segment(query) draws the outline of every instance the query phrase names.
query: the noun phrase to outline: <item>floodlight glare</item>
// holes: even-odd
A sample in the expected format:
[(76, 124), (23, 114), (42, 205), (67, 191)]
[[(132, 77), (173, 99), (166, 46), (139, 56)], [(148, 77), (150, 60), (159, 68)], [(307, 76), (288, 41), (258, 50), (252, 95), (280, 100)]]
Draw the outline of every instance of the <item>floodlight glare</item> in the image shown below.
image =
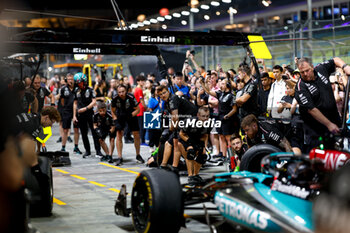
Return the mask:
[(220, 3), (216, 1), (212, 1), (211, 4), (213, 6), (219, 6), (220, 4)]
[(210, 9), (209, 5), (206, 5), (204, 4), (200, 6), (202, 9), (206, 10)]

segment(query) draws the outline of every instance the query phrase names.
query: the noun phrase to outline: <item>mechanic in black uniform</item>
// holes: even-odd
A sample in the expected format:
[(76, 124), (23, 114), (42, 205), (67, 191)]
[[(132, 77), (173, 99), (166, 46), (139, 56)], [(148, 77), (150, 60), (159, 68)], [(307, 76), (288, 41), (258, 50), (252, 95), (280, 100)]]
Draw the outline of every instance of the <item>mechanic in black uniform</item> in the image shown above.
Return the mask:
[(170, 136), (165, 144), (165, 146), (162, 163), (161, 162), (161, 167), (166, 167), (168, 162), (171, 155), (172, 148), (174, 145), (174, 151), (173, 168), (176, 170), (180, 161), (181, 153), (179, 150), (177, 142), (178, 142), (178, 122), (197, 115), (197, 107), (183, 96), (174, 95), (169, 92), (168, 87), (164, 86), (160, 86), (157, 88), (158, 94), (163, 101), (165, 101), (165, 109), (170, 113), (169, 122), (169, 128), (171, 132), (171, 136)]
[(122, 141), (123, 133), (127, 123), (131, 130), (134, 137), (134, 144), (136, 152), (136, 159), (138, 163), (144, 163), (144, 160), (140, 154), (140, 138), (138, 122), (137, 117), (136, 117), (140, 110), (137, 102), (135, 98), (131, 93), (127, 93), (127, 87), (121, 84), (117, 87), (118, 95), (112, 101), (112, 115), (114, 122), (115, 120), (115, 125), (117, 133), (117, 143), (116, 141), (118, 156), (116, 163), (117, 167), (123, 163), (122, 155), (123, 143)]
[(38, 101), (38, 113), (40, 113), (44, 105), (45, 99), (45, 97), (49, 97), (51, 100), (51, 106), (55, 106), (55, 99), (53, 94), (45, 87), (41, 87), (41, 80), (39, 75), (38, 75), (36, 76), (35, 76), (32, 83), (32, 87), (33, 87), (36, 93), (36, 97)]
[(271, 123), (267, 121), (258, 121), (255, 115), (251, 114), (242, 119), (241, 126), (247, 136), (247, 143), (249, 147), (251, 147), (258, 144), (265, 143), (273, 145), (279, 147), (287, 152), (291, 152), (292, 150), (291, 146), (288, 140), (283, 136), (281, 132), (276, 126), (276, 125)]
[[(103, 102), (99, 101), (98, 100), (97, 105), (98, 112), (95, 113), (93, 117), (94, 128), (100, 144), (103, 150), (105, 151), (106, 155), (101, 158), (101, 161), (108, 161), (109, 163), (113, 163), (112, 155), (113, 155), (115, 140), (116, 134), (114, 122), (111, 113), (107, 111), (107, 105)], [(106, 145), (105, 140), (107, 136), (109, 136), (110, 142), (110, 146), (108, 149), (107, 143)]]
[(259, 110), (257, 102), (258, 100), (258, 93), (257, 84), (253, 79), (251, 75), (251, 70), (249, 66), (245, 64), (240, 66), (238, 70), (239, 74), (241, 80), (243, 80), (245, 84), (243, 90), (243, 95), (236, 99), (236, 105), (240, 108), (240, 112), (239, 116), (241, 120), (242, 119), (246, 116), (250, 114), (254, 114), (256, 116), (260, 115), (259, 114)]
[[(68, 136), (68, 133), (71, 127), (71, 123), (73, 118), (73, 105), (75, 96), (74, 87), (74, 77), (72, 74), (68, 73), (65, 79), (66, 83), (66, 85), (65, 86), (61, 88), (60, 95), (60, 102), (62, 106), (62, 126), (63, 130), (62, 141), (62, 147), (61, 151), (65, 151), (65, 148)], [(74, 148), (73, 153), (80, 154), (82, 154), (78, 147), (79, 139), (79, 128), (78, 123), (74, 121), (73, 123), (74, 131), (74, 143), (75, 147)]]
[(318, 138), (330, 132), (331, 133), (335, 134), (340, 132), (339, 126), (341, 125), (340, 117), (337, 108), (329, 77), (335, 70), (336, 67), (341, 67), (347, 75), (350, 75), (350, 66), (345, 63), (344, 61), (337, 57), (315, 66), (314, 68), (310, 59), (302, 58), (297, 60), (297, 65), (301, 75), (301, 77), (298, 81), (295, 90), (295, 97), (299, 104), (299, 108), (301, 117), (304, 122), (304, 127), (305, 143), (308, 147), (305, 152), (309, 152), (313, 148), (320, 144)]
[(78, 122), (79, 127), (81, 132), (83, 142), (85, 150), (83, 157), (84, 158), (91, 155), (90, 143), (88, 137), (88, 128), (90, 128), (93, 138), (97, 157), (102, 157), (100, 145), (97, 137), (93, 128), (93, 108), (96, 103), (95, 94), (92, 88), (88, 87), (88, 80), (85, 74), (80, 72), (74, 75), (74, 81), (78, 86), (75, 91), (75, 94), (73, 106), (73, 122)]
[(231, 83), (229, 79), (226, 78), (220, 81), (220, 90), (216, 91), (210, 90), (202, 80), (202, 85), (205, 91), (211, 95), (219, 100), (218, 111), (219, 109), (219, 119), (221, 122), (221, 126), (217, 129), (221, 140), (220, 141), (223, 155), (225, 160), (226, 157), (227, 149), (230, 145), (230, 136), (235, 132), (239, 132), (239, 119), (237, 113), (238, 109), (235, 102), (235, 97), (232, 93)]
[(206, 128), (203, 123), (209, 119), (210, 112), (208, 107), (200, 107), (196, 117), (188, 118), (187, 121), (195, 121), (195, 127), (190, 126), (185, 124), (185, 127), (181, 128), (179, 134), (179, 140), (178, 144), (181, 154), (185, 157), (186, 161), (187, 168), (188, 174), (188, 180), (189, 184), (201, 184), (203, 181), (199, 174), (201, 166), (205, 163), (206, 159), (205, 146), (205, 142), (208, 137), (208, 133), (210, 132), (210, 128)]

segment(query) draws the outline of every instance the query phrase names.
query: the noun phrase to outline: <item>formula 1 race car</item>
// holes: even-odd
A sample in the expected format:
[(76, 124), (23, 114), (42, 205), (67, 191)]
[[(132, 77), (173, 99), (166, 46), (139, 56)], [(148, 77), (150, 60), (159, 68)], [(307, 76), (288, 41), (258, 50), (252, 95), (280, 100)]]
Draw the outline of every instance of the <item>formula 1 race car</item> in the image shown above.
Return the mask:
[[(181, 185), (179, 179), (175, 173), (160, 169), (143, 170), (135, 180), (131, 196), (131, 208), (126, 208), (126, 188), (124, 184), (115, 205), (116, 214), (124, 216), (131, 216), (136, 232), (178, 232), (181, 226), (185, 226), (184, 210), (193, 208), (194, 204), (203, 204), (205, 218), (211, 232), (227, 232), (220, 229), (223, 223), (232, 227), (229, 231), (260, 232), (313, 232), (312, 206), (313, 200), (320, 194), (324, 181), (328, 178), (329, 174), (346, 164), (350, 159), (350, 153), (333, 150), (324, 150), (314, 149), (306, 156), (296, 156), (291, 153), (281, 152), (273, 153), (264, 157), (261, 162), (261, 173), (246, 171), (216, 174), (211, 178), (206, 180), (203, 185), (191, 187), (186, 184)], [(210, 217), (204, 203), (213, 202), (216, 206), (219, 213), (219, 218)]]

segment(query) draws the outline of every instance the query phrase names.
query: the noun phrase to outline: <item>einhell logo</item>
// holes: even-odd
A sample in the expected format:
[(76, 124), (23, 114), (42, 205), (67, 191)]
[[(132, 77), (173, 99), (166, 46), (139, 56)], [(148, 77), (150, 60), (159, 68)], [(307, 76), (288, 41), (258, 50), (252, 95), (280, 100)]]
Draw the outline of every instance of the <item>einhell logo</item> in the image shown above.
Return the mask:
[(101, 48), (90, 49), (88, 48), (73, 48), (73, 53), (82, 54), (90, 54), (88, 53), (96, 54), (100, 54), (101, 52)]
[(175, 43), (175, 36), (166, 37), (162, 37), (158, 36), (157, 37), (145, 36), (141, 36), (141, 42), (146, 42), (163, 43)]

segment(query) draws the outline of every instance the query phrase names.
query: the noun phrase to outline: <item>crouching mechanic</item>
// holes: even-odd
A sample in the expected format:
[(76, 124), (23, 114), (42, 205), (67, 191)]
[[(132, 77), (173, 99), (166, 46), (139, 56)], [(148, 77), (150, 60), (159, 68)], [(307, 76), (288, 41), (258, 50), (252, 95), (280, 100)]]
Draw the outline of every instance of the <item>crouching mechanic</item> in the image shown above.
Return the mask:
[[(100, 144), (106, 155), (99, 160), (104, 161), (108, 161), (109, 163), (113, 163), (112, 155), (114, 150), (114, 146), (116, 134), (114, 123), (111, 113), (107, 112), (107, 107), (105, 103), (104, 102), (100, 102), (97, 104), (98, 112), (94, 114), (93, 119), (93, 126), (96, 134), (98, 138)], [(110, 146), (109, 149), (106, 143), (105, 144), (105, 139), (109, 134), (110, 142)]]
[(194, 122), (194, 128), (192, 124), (187, 124), (180, 130), (179, 135), (180, 138), (178, 143), (179, 149), (181, 153), (185, 158), (188, 172), (188, 180), (189, 184), (194, 185), (203, 183), (202, 179), (198, 174), (201, 167), (206, 161), (205, 146), (205, 142), (208, 137), (209, 129), (204, 126), (204, 122), (208, 120), (210, 115), (209, 108), (205, 107), (200, 107), (196, 117), (188, 118), (186, 123), (190, 122)]
[(287, 152), (292, 152), (292, 148), (289, 142), (286, 138), (277, 127), (277, 126), (273, 124), (266, 121), (259, 122), (257, 118), (252, 114), (244, 117), (241, 123), (241, 128), (246, 132), (247, 138), (248, 146), (251, 147), (258, 144), (265, 143), (273, 145), (279, 147)]
[[(43, 128), (47, 127), (51, 127), (55, 122), (60, 122), (61, 120), (60, 114), (56, 108), (51, 106), (48, 106), (43, 108), (41, 113), (39, 114), (27, 113), (23, 113), (16, 115), (16, 127), (18, 131), (26, 134), (32, 136), (33, 141), (29, 147), (35, 150), (36, 138), (42, 134)], [(40, 169), (38, 162), (38, 158), (36, 158), (31, 165), (32, 165), (32, 170), (36, 170)], [(38, 154), (41, 148), (37, 148)]]

